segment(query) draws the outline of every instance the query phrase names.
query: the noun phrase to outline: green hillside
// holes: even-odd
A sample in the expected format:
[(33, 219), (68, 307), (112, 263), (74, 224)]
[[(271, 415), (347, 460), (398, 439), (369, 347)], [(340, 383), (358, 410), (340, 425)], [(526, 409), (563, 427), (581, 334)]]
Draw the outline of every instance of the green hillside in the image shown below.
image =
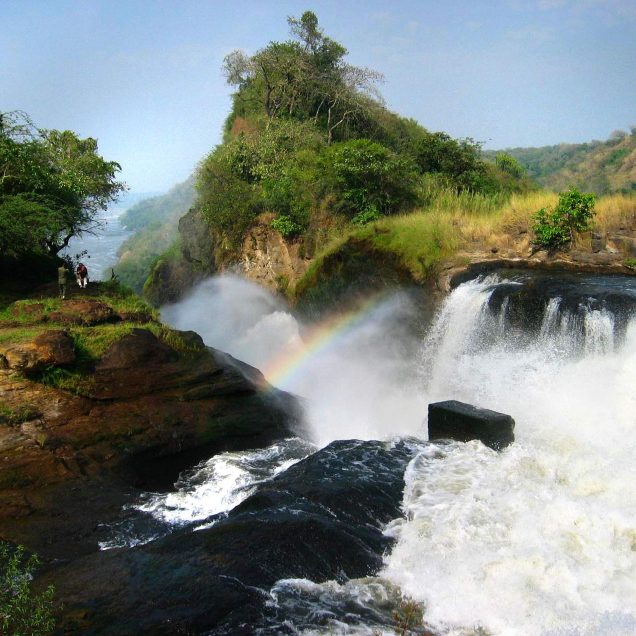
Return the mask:
[(140, 201), (127, 210), (121, 218), (122, 224), (129, 229), (137, 231), (123, 243), (119, 250), (119, 261), (114, 269), (121, 282), (135, 291), (141, 293), (144, 283), (153, 264), (159, 255), (168, 249), (177, 238), (179, 218), (185, 214), (192, 205), (195, 199), (194, 176), (191, 176), (184, 182), (175, 186), (168, 193)]
[(564, 144), (534, 148), (507, 148), (505, 152), (515, 158), (528, 171), (528, 175), (544, 187), (556, 191), (563, 190), (573, 186), (582, 190), (593, 191), (598, 194), (615, 193), (628, 193), (636, 191), (636, 125), (629, 134), (623, 131), (616, 131), (607, 141), (595, 141), (579, 144)]
[(370, 69), (349, 64), (345, 47), (324, 34), (314, 13), (308, 10), (299, 18), (289, 17), (290, 40), (270, 43), (252, 55), (237, 50), (225, 57), (224, 70), (228, 83), (235, 88), (231, 112), (226, 120), (224, 141), (201, 162), (197, 175), (198, 205), (218, 239), (218, 249), (224, 251), (229, 261), (235, 256), (247, 229), (263, 213), (275, 214), (271, 225), (284, 236), (305, 242), (307, 255), (320, 245), (325, 226), (363, 225), (386, 216), (412, 211), (429, 200), (440, 189), (487, 194), (527, 190), (529, 186), (512, 159), (507, 165), (483, 160), (480, 145), (471, 139), (454, 139), (444, 132), (429, 131), (415, 121), (387, 111), (377, 87), (382, 75)]

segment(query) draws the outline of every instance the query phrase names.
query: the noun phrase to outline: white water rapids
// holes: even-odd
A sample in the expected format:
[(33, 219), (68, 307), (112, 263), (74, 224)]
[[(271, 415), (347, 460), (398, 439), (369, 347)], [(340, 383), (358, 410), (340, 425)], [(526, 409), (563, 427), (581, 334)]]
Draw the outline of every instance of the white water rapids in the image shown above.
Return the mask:
[[(504, 305), (497, 315), (486, 305), (496, 279), (463, 284), (448, 297), (423, 341), (401, 326), (405, 317), (413, 318), (413, 308), (406, 297), (397, 293), (358, 323), (336, 345), (309, 355), (279, 387), (306, 396), (313, 441), (322, 445), (339, 438), (385, 439), (406, 435), (426, 438), (426, 404), (453, 398), (512, 415), (516, 421), (516, 443), (499, 454), (476, 442), (430, 444), (408, 465), (402, 517), (389, 524), (387, 531), (397, 540), (378, 578), (367, 584), (375, 591), (385, 581), (426, 606), (425, 620), (432, 629), (444, 634), (551, 635), (635, 634), (636, 628), (636, 319), (633, 315), (622, 338), (615, 339), (613, 314), (604, 309), (586, 311), (581, 325), (573, 315), (559, 311), (560, 298), (550, 299), (538, 335), (530, 337), (508, 327)], [(302, 350), (302, 330), (287, 309), (261, 288), (234, 277), (225, 276), (205, 282), (183, 303), (163, 309), (163, 319), (179, 328), (197, 330), (209, 344), (263, 369), (282, 354)], [(343, 593), (343, 588), (333, 583), (319, 585), (319, 594)], [(179, 514), (193, 517), (181, 499)], [(289, 586), (311, 586), (310, 582), (289, 582)], [(237, 487), (235, 478), (227, 478), (228, 488)], [(214, 492), (214, 501), (232, 494)]]

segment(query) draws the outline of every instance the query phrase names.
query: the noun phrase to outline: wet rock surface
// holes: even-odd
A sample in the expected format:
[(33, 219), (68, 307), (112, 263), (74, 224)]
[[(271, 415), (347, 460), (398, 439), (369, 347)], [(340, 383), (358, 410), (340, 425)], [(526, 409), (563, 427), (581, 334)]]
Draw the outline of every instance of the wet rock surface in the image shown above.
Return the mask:
[(512, 326), (527, 332), (536, 332), (540, 330), (546, 309), (551, 300), (558, 303), (558, 311), (561, 316), (567, 314), (570, 318), (570, 328), (574, 330), (583, 328), (584, 314), (589, 311), (608, 311), (616, 317), (615, 324), (617, 335), (621, 335), (625, 328), (628, 318), (636, 309), (636, 296), (633, 289), (633, 278), (620, 275), (593, 276), (585, 273), (571, 273), (565, 272), (549, 274), (544, 272), (529, 272), (522, 270), (502, 270), (502, 274), (512, 279), (509, 285), (499, 285), (494, 289), (489, 301), (490, 308), (498, 313), (505, 304), (506, 318)]
[(514, 419), (509, 415), (453, 400), (449, 400), (428, 405), (428, 430), (429, 440), (448, 439), (464, 442), (478, 440), (487, 446), (496, 450), (501, 450), (514, 442)]
[(213, 526), (194, 533), (185, 528), (164, 539), (126, 551), (114, 550), (92, 555), (61, 568), (55, 575), (60, 582), (57, 593), (66, 604), (66, 625), (75, 633), (108, 634), (157, 634), (190, 633), (247, 634), (282, 622), (268, 592), (273, 583), (284, 578), (306, 578), (316, 582), (333, 579), (341, 581), (374, 573), (382, 566), (382, 555), (392, 542), (382, 532), (383, 524), (399, 516), (405, 466), (418, 450), (407, 442), (391, 445), (378, 442), (337, 441), (263, 484), (254, 493), (226, 515), (211, 518)]
[[(24, 415), (14, 425), (0, 424), (0, 538), (24, 544), (47, 559), (74, 556), (96, 550), (95, 526), (118, 514), (124, 502), (140, 487), (150, 489), (172, 484), (181, 469), (225, 448), (257, 447), (287, 434), (299, 415), (299, 407), (291, 396), (271, 389), (257, 371), (248, 379), (213, 350), (202, 348), (180, 352), (159, 341), (149, 330), (137, 329), (113, 344), (78, 387), (79, 394), (59, 390), (15, 373), (18, 367), (0, 369), (0, 400), (5, 408)], [(45, 358), (49, 363), (62, 364), (70, 360), (66, 333), (50, 330), (30, 343), (38, 351), (54, 352)]]

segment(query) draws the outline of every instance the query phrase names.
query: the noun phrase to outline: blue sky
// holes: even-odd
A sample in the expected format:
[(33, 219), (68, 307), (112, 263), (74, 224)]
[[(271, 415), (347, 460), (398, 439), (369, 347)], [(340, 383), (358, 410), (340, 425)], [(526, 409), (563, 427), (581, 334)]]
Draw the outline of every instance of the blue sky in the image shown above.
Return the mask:
[(288, 38), (286, 18), (312, 8), (326, 33), (349, 48), (349, 62), (382, 71), (386, 79), (380, 89), (390, 110), (415, 118), (429, 130), (444, 130), (456, 137), (472, 137), (489, 147), (532, 146), (607, 138), (613, 130), (636, 124), (636, 0), (393, 0), (236, 1), (192, 0), (0, 0), (0, 111), (24, 110), (42, 127), (75, 130), (79, 135), (97, 137), (102, 155), (123, 165), (122, 175), (134, 192), (163, 191), (187, 177), (202, 157), (219, 142), (222, 123), (230, 108), (230, 91), (220, 71), (224, 55), (237, 48), (252, 53), (270, 41)]

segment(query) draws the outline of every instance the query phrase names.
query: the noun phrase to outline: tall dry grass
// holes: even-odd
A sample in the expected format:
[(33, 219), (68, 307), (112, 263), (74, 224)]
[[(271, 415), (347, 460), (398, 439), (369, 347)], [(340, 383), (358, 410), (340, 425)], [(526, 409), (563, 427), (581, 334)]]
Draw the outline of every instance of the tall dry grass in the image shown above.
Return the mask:
[[(444, 262), (459, 258), (462, 252), (467, 253), (498, 249), (515, 251), (521, 245), (528, 249), (532, 241), (533, 215), (542, 208), (554, 206), (558, 200), (558, 194), (545, 191), (535, 191), (506, 198), (442, 190), (424, 207), (408, 214), (387, 217), (362, 227), (349, 229), (339, 234), (318, 256), (311, 270), (314, 274), (320, 268), (323, 257), (334, 253), (351, 238), (368, 241), (375, 249), (396, 256), (418, 281), (429, 276)], [(636, 227), (636, 196), (617, 194), (601, 197), (597, 200), (594, 227), (596, 231), (612, 233)]]

